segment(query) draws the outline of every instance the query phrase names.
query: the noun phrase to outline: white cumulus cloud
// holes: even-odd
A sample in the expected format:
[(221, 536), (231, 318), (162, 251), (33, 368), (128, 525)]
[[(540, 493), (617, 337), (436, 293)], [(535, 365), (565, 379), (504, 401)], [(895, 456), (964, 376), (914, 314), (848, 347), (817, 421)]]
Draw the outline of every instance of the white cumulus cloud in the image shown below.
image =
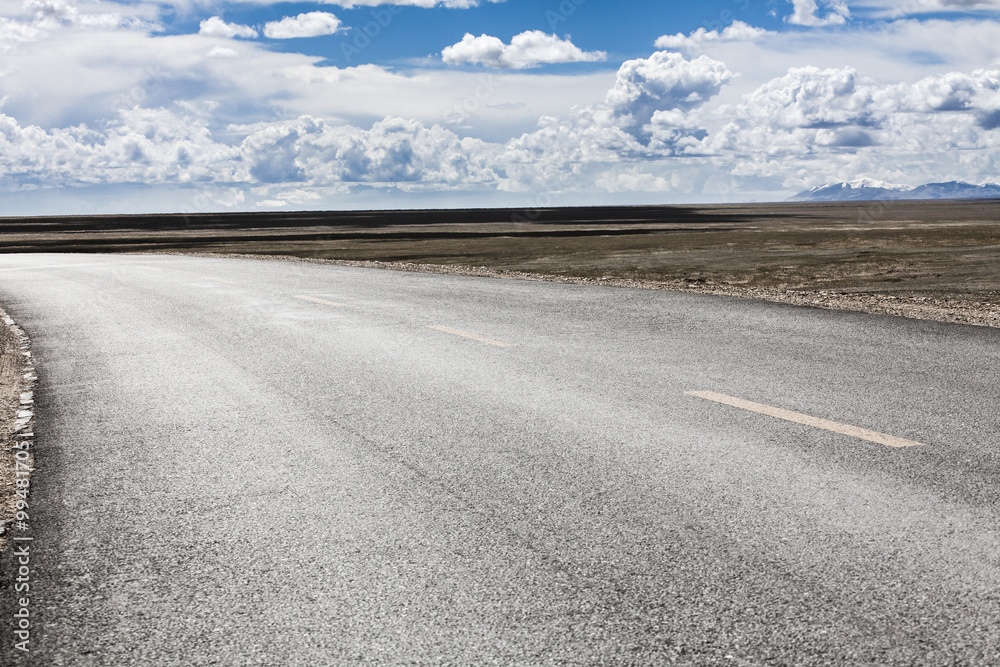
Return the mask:
[(228, 47), (216, 46), (209, 50), (206, 55), (210, 58), (235, 58), (239, 57), (239, 52), (236, 50)]
[(427, 127), (417, 121), (390, 117), (375, 123), (367, 130), (353, 126), (335, 125), (305, 115), (294, 121), (269, 124), (247, 136), (241, 144), (240, 151), (250, 180), (260, 183), (303, 183), (312, 186), (326, 186), (339, 183), (393, 184), (398, 187), (457, 187), (468, 184), (494, 182), (498, 178), (489, 165), (487, 145), (481, 141), (461, 138), (440, 126)]
[(613, 88), (608, 91), (605, 100), (612, 110), (620, 126), (627, 128), (635, 136), (640, 137), (648, 133), (645, 127), (659, 111), (679, 110), (685, 112), (700, 106), (719, 93), (722, 87), (732, 79), (733, 75), (723, 63), (704, 56), (689, 61), (680, 54), (660, 51), (647, 58), (626, 61), (620, 68)]
[(341, 21), (333, 14), (318, 11), (300, 14), (294, 17), (285, 17), (279, 21), (265, 23), (264, 29), (265, 36), (272, 39), (288, 39), (313, 37), (334, 34), (340, 29)]
[(5, 17), (0, 17), (0, 51), (12, 50), (19, 43), (29, 42), (34, 40), (39, 36), (40, 30), (38, 27), (29, 23), (9, 19)]
[(258, 36), (257, 30), (249, 26), (231, 23), (227, 23), (218, 16), (215, 16), (200, 22), (199, 34), (211, 37), (216, 37), (233, 38), (237, 37), (246, 38), (254, 38)]
[(819, 16), (819, 7), (816, 0), (792, 0), (794, 8), (793, 14), (786, 19), (789, 23), (812, 27), (844, 24), (850, 16), (850, 12), (846, 0), (826, 0), (826, 13), (824, 17)]
[(663, 35), (656, 40), (655, 46), (660, 49), (694, 52), (700, 51), (706, 43), (715, 42), (750, 42), (755, 41), (765, 36), (777, 34), (775, 32), (752, 26), (744, 22), (737, 20), (720, 32), (718, 30), (708, 31), (703, 27), (687, 36), (680, 32), (675, 35)]
[(732, 119), (702, 142), (705, 152), (730, 165), (732, 175), (760, 178), (782, 177), (786, 186), (800, 189), (824, 182), (855, 179), (859, 174), (894, 182), (918, 183), (939, 180), (995, 181), (996, 155), (1000, 139), (1000, 70), (978, 70), (970, 74), (955, 72), (931, 76), (917, 81), (889, 84), (861, 76), (851, 68), (820, 69), (811, 67), (791, 69), (786, 75), (765, 83), (734, 107), (723, 110)]
[(70, 128), (46, 130), (34, 125), (22, 126), (13, 118), (0, 113), (0, 177), (15, 175), (20, 186), (36, 184), (70, 186), (89, 184), (125, 183), (148, 183), (231, 182), (237, 169), (239, 156), (236, 150), (214, 141), (206, 125), (206, 111), (180, 103), (175, 110), (137, 108), (121, 112), (113, 123), (102, 131), (91, 130), (82, 125)]
[(136, 16), (124, 16), (118, 13), (105, 11), (98, 12), (84, 11), (64, 0), (27, 0), (22, 4), (19, 16), (15, 18), (0, 15), (0, 52), (8, 52), (23, 44), (37, 41), (63, 31), (91, 32), (100, 31), (110, 31), (121, 28), (128, 29), (146, 29), (154, 27), (153, 24)]
[(745, 98), (734, 110), (735, 118), (713, 137), (711, 143), (717, 150), (744, 154), (773, 155), (811, 152), (817, 147), (856, 147), (872, 145), (876, 140), (873, 132), (882, 124), (882, 117), (875, 110), (873, 85), (862, 80), (856, 71), (850, 68), (820, 70), (814, 67), (792, 69), (784, 76), (766, 83)]
[(443, 61), (450, 64), (461, 64), (474, 63), (502, 69), (523, 69), (545, 64), (604, 61), (608, 55), (603, 51), (586, 52), (577, 47), (568, 39), (561, 39), (555, 35), (550, 35), (538, 30), (522, 32), (513, 37), (510, 44), (506, 44), (499, 38), (483, 34), (477, 38), (468, 32), (459, 43), (445, 48), (442, 52)]

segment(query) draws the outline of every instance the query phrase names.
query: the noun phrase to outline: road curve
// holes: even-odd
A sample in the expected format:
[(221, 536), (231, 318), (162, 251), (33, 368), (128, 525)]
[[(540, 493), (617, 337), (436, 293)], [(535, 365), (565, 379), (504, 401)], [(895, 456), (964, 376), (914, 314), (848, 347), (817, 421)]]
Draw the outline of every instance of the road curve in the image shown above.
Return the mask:
[[(32, 337), (39, 378), (31, 504), (31, 641), (29, 654), (13, 649), (13, 616), (4, 611), (2, 662), (45, 665), (659, 664), (716, 665), (1000, 665), (1000, 330), (677, 293), (370, 270), (308, 263), (162, 256), (0, 255), (0, 303)], [(13, 587), (9, 553), (2, 583), (9, 608)]]

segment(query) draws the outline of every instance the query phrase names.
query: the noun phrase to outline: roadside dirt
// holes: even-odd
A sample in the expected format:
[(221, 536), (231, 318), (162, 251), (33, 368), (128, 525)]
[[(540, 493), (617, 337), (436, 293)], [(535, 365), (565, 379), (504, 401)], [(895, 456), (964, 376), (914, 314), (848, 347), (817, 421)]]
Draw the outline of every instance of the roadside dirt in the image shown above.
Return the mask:
[[(587, 278), (542, 274), (496, 271), (479, 268), (422, 265), (422, 267), (445, 273), (461, 273), (467, 275), (494, 275), (500, 277), (575, 283), (702, 293), (754, 299), (820, 308), (890, 315), (927, 320), (983, 326), (1000, 327), (1000, 291), (996, 295), (996, 299), (991, 301), (939, 298), (923, 296), (803, 289), (798, 290), (750, 287), (687, 280), (659, 281), (613, 278)], [(385, 267), (409, 270), (421, 265)]]
[[(24, 353), (23, 345), (27, 339), (19, 328), (13, 325), (4, 311), (0, 308), (0, 553), (5, 549), (12, 532), (18, 509), (18, 485), (17, 478), (26, 479), (25, 470), (33, 467), (33, 456), (29, 448), (30, 444), (22, 434), (31, 432), (30, 421), (18, 418), (18, 410), (33, 410), (33, 403), (21, 403), (34, 386), (33, 376), (26, 377), (27, 370), (32, 368), (30, 359)], [(29, 482), (21, 482), (22, 487)], [(22, 511), (28, 509), (21, 505)]]

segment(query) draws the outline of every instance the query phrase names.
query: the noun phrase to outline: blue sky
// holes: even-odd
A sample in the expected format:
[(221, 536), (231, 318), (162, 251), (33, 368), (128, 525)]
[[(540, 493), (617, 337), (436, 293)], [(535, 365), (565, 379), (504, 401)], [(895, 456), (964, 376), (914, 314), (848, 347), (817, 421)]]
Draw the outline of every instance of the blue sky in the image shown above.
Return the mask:
[[(345, 24), (346, 30), (335, 35), (275, 45), (279, 50), (293, 50), (324, 57), (330, 65), (343, 66), (372, 63), (388, 66), (405, 66), (415, 58), (438, 55), (443, 47), (460, 41), (465, 33), (486, 34), (509, 37), (527, 30), (535, 30), (571, 36), (574, 43), (584, 49), (603, 50), (621, 59), (648, 56), (651, 46), (666, 25), (675, 31), (689, 32), (716, 22), (724, 27), (737, 18), (754, 24), (780, 28), (783, 24), (779, 17), (770, 15), (766, 2), (733, 3), (728, 0), (713, 3), (651, 2), (618, 2), (591, 0), (577, 5), (572, 2), (561, 9), (559, 2), (489, 2), (463, 10), (444, 8), (396, 7), (392, 19), (373, 39), (356, 41), (367, 25), (375, 33), (372, 21), (385, 22), (387, 6), (337, 9), (335, 13)], [(271, 7), (238, 6), (220, 14), (226, 21), (260, 26), (277, 16)], [(281, 14), (294, 15), (315, 10), (318, 5), (305, 3), (281, 4)], [(197, 17), (180, 20), (174, 30), (197, 30)], [(352, 51), (356, 44), (368, 44), (359, 55)]]
[(323, 2), (180, 0), (0, 0), (0, 215), (482, 206), (519, 206), (774, 201), (821, 183), (865, 179), (907, 185), (952, 179), (980, 183), (1000, 181), (1000, 0), (720, 0), (705, 2), (570, 0), (330, 0)]

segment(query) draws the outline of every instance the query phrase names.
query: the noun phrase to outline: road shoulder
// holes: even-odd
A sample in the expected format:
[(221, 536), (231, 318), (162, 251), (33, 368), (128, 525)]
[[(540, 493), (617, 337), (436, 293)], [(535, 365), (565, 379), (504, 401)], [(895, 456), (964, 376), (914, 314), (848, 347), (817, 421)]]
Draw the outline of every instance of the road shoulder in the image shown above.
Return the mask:
[(0, 308), (0, 552), (5, 551), (17, 520), (18, 512), (26, 509), (26, 499), (30, 482), (30, 472), (33, 467), (33, 455), (30, 449), (34, 422), (34, 397), (33, 390), (36, 382), (28, 335)]

